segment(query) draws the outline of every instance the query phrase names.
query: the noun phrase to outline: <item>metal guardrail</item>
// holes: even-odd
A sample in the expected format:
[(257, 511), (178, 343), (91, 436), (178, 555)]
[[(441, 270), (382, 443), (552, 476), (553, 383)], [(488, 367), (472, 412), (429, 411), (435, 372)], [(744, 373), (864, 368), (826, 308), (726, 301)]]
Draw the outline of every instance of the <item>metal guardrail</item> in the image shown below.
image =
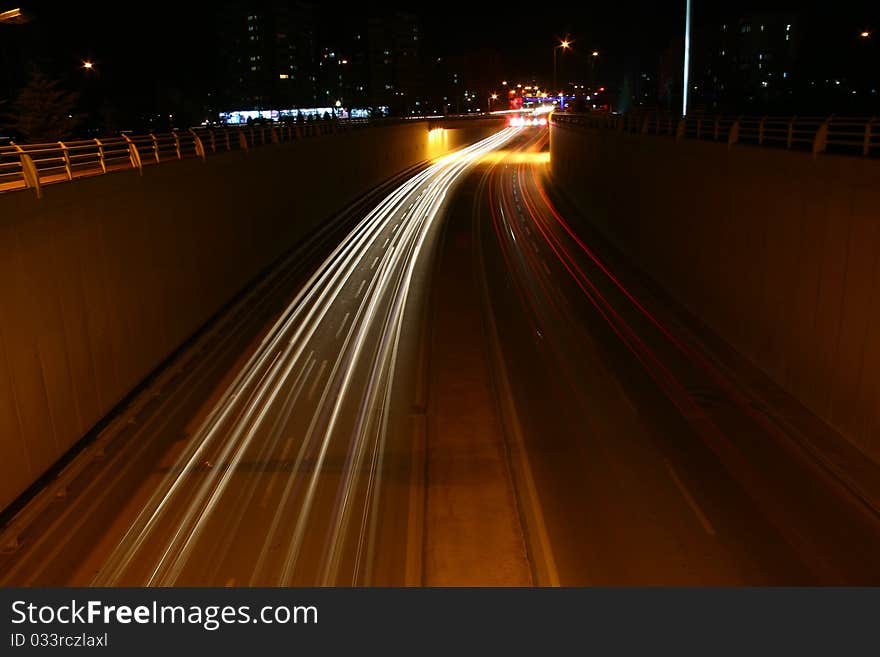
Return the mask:
[(384, 120), (351, 119), (345, 120), (213, 128), (200, 127), (158, 134), (126, 135), (97, 139), (26, 144), (12, 144), (0, 147), (0, 193), (30, 188), (40, 197), (44, 185), (123, 170), (137, 170), (142, 173), (144, 167), (169, 161), (196, 158), (204, 159), (216, 153), (240, 150), (245, 151), (268, 144), (274, 144), (339, 133), (376, 125), (387, 125), (398, 120)]
[(729, 148), (739, 143), (809, 152), (816, 156), (823, 153), (832, 153), (868, 157), (880, 157), (880, 117), (841, 117), (833, 115), (828, 117), (722, 116), (696, 115), (680, 117), (674, 115), (629, 113), (622, 115), (603, 114), (576, 114), (554, 113), (551, 120), (557, 123), (616, 130), (636, 134), (665, 136), (677, 139), (694, 139), (726, 143)]
[(496, 119), (484, 115), (468, 114), (431, 117), (411, 117), (376, 119), (347, 119), (311, 122), (288, 122), (214, 128), (201, 127), (158, 134), (126, 135), (97, 139), (82, 140), (0, 146), (0, 193), (32, 188), (40, 198), (44, 185), (117, 171), (134, 169), (142, 173), (144, 167), (169, 161), (196, 158), (205, 159), (215, 153), (248, 150), (269, 144), (283, 143), (370, 127), (390, 125), (416, 120), (428, 121), (430, 127), (447, 120), (463, 120)]

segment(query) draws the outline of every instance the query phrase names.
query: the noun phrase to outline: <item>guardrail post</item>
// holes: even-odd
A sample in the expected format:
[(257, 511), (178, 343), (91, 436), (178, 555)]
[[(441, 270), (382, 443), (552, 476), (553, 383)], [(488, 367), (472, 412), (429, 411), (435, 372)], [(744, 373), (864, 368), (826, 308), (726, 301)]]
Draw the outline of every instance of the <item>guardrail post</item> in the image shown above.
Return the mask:
[(61, 147), (64, 161), (66, 175), (68, 180), (72, 180), (72, 174), (71, 165), (68, 147), (61, 141), (58, 141), (59, 146)]
[(727, 144), (729, 149), (735, 144), (739, 141), (740, 126), (740, 122), (742, 117), (738, 116), (735, 120), (731, 126), (728, 136)]
[(26, 153), (22, 152), (20, 155), (22, 165), (23, 177), (27, 186), (34, 189), (38, 199), (42, 198), (42, 192), (40, 179), (38, 170), (32, 159)]
[(759, 124), (758, 142), (759, 146), (763, 144), (764, 131), (765, 123), (767, 116), (761, 118)]
[(154, 158), (157, 163), (161, 162), (160, 161), (158, 142), (156, 136), (152, 133), (148, 136), (150, 136), (153, 142)]
[(796, 120), (797, 116), (792, 116), (788, 123), (787, 134), (787, 142), (786, 140), (787, 149), (791, 149), (792, 144), (793, 140), (793, 132), (794, 124)]
[(38, 169), (30, 156), (25, 153), (23, 149), (14, 142), (10, 142), (19, 154), (22, 170), (22, 177), (25, 183), (26, 187), (34, 189), (38, 199), (42, 198), (41, 182)]
[(173, 129), (172, 133), (174, 137), (175, 145), (175, 149), (178, 159), (182, 159), (180, 147), (179, 135), (177, 131)]
[(819, 153), (825, 153), (827, 146), (827, 139), (829, 128), (829, 124), (831, 117), (829, 117), (820, 125), (815, 135), (812, 150), (813, 157), (816, 158)]
[(143, 167), (140, 155), (136, 145), (127, 135), (123, 135), (123, 137), (126, 141), (128, 146), (129, 157), (132, 167), (138, 169), (139, 175), (143, 176)]
[(249, 151), (249, 145), (247, 137), (245, 135), (243, 130), (238, 132), (239, 139), (239, 143), (241, 150), (245, 151)]
[(193, 138), (194, 142), (194, 146), (195, 152), (197, 157), (199, 157), (204, 161), (206, 160), (206, 156), (204, 147), (201, 139), (195, 132), (191, 127), (189, 131)]
[(104, 149), (102, 142), (97, 138), (94, 139), (98, 147), (99, 159), (101, 165), (102, 171), (105, 175), (107, 172)]
[(678, 122), (675, 132), (675, 140), (677, 141), (683, 138), (685, 134), (686, 124), (686, 118), (682, 117)]
[(270, 138), (272, 143), (275, 144), (279, 143), (279, 137), (275, 127), (273, 126), (271, 127), (270, 128)]
[(867, 121), (865, 126), (863, 146), (863, 155), (867, 156), (870, 154), (872, 135), (873, 126), (876, 121), (876, 117), (873, 117)]
[(720, 133), (720, 115), (716, 115), (714, 122), (713, 131), (713, 140), (718, 141)]

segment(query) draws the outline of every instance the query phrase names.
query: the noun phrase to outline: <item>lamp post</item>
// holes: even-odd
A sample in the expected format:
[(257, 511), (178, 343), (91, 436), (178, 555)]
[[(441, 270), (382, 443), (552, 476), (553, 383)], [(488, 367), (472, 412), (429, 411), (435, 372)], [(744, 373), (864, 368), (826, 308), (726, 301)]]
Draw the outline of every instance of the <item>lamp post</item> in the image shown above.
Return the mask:
[(691, 5), (691, 0), (686, 0), (685, 32), (684, 47), (683, 80), (682, 105), (682, 116), (687, 116), (687, 111), (689, 88), (690, 48)]
[(591, 63), (590, 70), (590, 89), (592, 90), (595, 86), (596, 82), (595, 77), (595, 65), (597, 60), (599, 56), (599, 51), (595, 50), (591, 52), (590, 65)]
[(561, 41), (558, 45), (554, 46), (553, 53), (553, 87), (556, 88), (557, 86), (557, 52), (559, 49), (566, 50), (570, 48), (571, 41), (566, 38)]
[(488, 99), (488, 110), (490, 114), (492, 111), (492, 102), (498, 99), (498, 94), (496, 93), (492, 93)]

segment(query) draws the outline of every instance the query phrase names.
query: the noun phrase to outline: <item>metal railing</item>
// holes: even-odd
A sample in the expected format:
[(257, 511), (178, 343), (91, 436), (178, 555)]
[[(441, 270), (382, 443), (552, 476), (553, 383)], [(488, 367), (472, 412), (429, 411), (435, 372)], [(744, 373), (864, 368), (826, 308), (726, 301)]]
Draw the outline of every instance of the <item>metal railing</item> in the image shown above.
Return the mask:
[(805, 117), (694, 115), (683, 117), (658, 113), (642, 114), (633, 112), (622, 115), (600, 113), (590, 114), (576, 114), (554, 113), (551, 118), (555, 123), (616, 130), (630, 133), (672, 137), (676, 139), (694, 139), (726, 143), (729, 148), (739, 143), (809, 152), (816, 156), (824, 152), (866, 157), (880, 157), (880, 117)]
[(144, 167), (169, 161), (207, 157), (220, 152), (247, 150), (269, 144), (275, 144), (339, 133), (376, 125), (385, 125), (396, 120), (371, 121), (364, 119), (345, 120), (211, 128), (202, 127), (157, 134), (119, 136), (97, 139), (26, 144), (13, 143), (0, 147), (0, 193), (31, 188), (40, 196), (44, 185), (123, 170), (137, 170), (142, 173)]

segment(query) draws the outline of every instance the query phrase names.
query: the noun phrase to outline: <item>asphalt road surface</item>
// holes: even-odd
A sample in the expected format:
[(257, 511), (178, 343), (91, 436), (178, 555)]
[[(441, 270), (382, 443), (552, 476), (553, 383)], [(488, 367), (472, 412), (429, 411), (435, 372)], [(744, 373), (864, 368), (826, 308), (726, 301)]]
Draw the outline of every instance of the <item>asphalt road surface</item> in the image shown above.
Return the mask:
[[(500, 555), (492, 584), (531, 582), (545, 585), (880, 584), (880, 525), (876, 511), (799, 442), (772, 404), (710, 347), (718, 342), (682, 313), (559, 196), (550, 183), (546, 127), (512, 128), (388, 183), (312, 236), (187, 348), (0, 532), (0, 585), (397, 585), (422, 583), (422, 557), (445, 568), (435, 581), (477, 584), (482, 571), (441, 528), (466, 526), (471, 533), (505, 526), (499, 542), (518, 554)], [(475, 289), (461, 301), (462, 323), (447, 315), (442, 325), (469, 337), (467, 357), (431, 363), (433, 377), (425, 376), (427, 309), (434, 285), (432, 264), (444, 220), (455, 220), (449, 243), (468, 256), (443, 260), (445, 268), (460, 266)], [(459, 453), (453, 469), (425, 467), (424, 426), (448, 427), (433, 446), (456, 448), (471, 434), (494, 459), (471, 467)], [(445, 419), (425, 422), (427, 379), (442, 382)], [(469, 477), (487, 475), (510, 479), (468, 497)], [(468, 415), (450, 422), (456, 390), (467, 391)], [(458, 472), (453, 495), (425, 474)], [(436, 499), (446, 517), (424, 523)], [(434, 343), (437, 354), (454, 347), (457, 336)], [(445, 559), (442, 545), (457, 546), (455, 559)], [(487, 428), (460, 427), (468, 416)], [(440, 298), (456, 298), (449, 282)], [(472, 378), (458, 387), (456, 371)]]
[(523, 445), (536, 495), (521, 498), (540, 507), (541, 527), (531, 535), (551, 547), (545, 570), (565, 585), (687, 585), (880, 584), (880, 526), (876, 512), (810, 455), (774, 419), (773, 410), (729, 374), (706, 349), (700, 335), (575, 212), (560, 210), (548, 177), (547, 132), (523, 132), (479, 179), (474, 215), (480, 253), (475, 269), (483, 275), (490, 347), (499, 352), (500, 396), (516, 417), (508, 418)]
[[(151, 447), (170, 433), (171, 407), (131, 413), (130, 422), (151, 425), (120, 449), (97, 447), (74, 464), (85, 472), (66, 487), (52, 487), (3, 533), (8, 554), (0, 556), (2, 583), (33, 584), (86, 583), (97, 585), (358, 585), (407, 583), (407, 564), (421, 548), (421, 535), (411, 535), (409, 519), (420, 502), (412, 496), (411, 414), (416, 400), (422, 299), (427, 265), (420, 256), (433, 235), (448, 192), (473, 163), (511, 137), (515, 130), (505, 129), (489, 138), (438, 160), (401, 183), (370, 209), (304, 283), (256, 347), (247, 349), (220, 386), (212, 373), (153, 396), (180, 399), (208, 386), (217, 393), (201, 394), (202, 419), (171, 445)], [(135, 489), (123, 485), (146, 469), (153, 473)], [(253, 294), (257, 300), (276, 293), (268, 289)]]

